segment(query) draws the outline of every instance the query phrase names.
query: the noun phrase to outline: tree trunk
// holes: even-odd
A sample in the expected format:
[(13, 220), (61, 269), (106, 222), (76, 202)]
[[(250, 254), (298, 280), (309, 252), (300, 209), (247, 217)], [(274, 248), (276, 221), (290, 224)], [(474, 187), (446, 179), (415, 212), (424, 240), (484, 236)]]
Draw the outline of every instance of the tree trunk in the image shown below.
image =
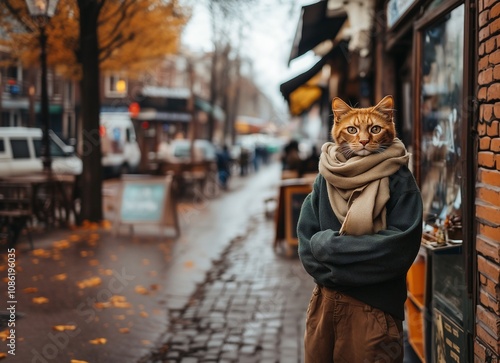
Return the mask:
[(235, 89), (233, 101), (233, 105), (230, 117), (228, 121), (231, 126), (231, 144), (236, 144), (236, 120), (238, 116), (239, 112), (239, 108), (241, 88), (241, 60), (238, 54), (236, 58), (235, 63), (236, 76), (235, 83)]
[(214, 50), (212, 56), (211, 70), (210, 83), (210, 90), (209, 101), (212, 108), (208, 116), (208, 138), (211, 142), (213, 139), (216, 119), (215, 118), (214, 112), (217, 102), (218, 97), (217, 93), (218, 85), (218, 77), (217, 73), (218, 59), (219, 58), (217, 46), (214, 46)]
[(232, 64), (229, 58), (229, 55), (231, 48), (229, 44), (226, 44), (223, 51), (221, 55), (221, 67), (222, 71), (220, 76), (220, 80), (218, 93), (222, 98), (222, 102), (221, 106), (225, 114), (225, 118), (223, 126), (223, 136), (222, 141), (224, 145), (225, 143), (230, 131), (229, 126), (229, 116), (230, 112), (229, 107), (229, 103), (230, 82), (232, 70)]
[(81, 186), (82, 190), (82, 206), (81, 215), (82, 219), (97, 222), (103, 220), (102, 205), (102, 181), (101, 148), (99, 129), (100, 97), (99, 70), (99, 54), (97, 28), (97, 24), (100, 8), (99, 0), (78, 0), (78, 5), (80, 12), (80, 53), (83, 77), (80, 83), (81, 91), (83, 133), (82, 138), (83, 145), (82, 152), (83, 169)]
[(213, 43), (213, 51), (211, 59), (211, 63), (209, 97), (209, 101), (211, 109), (208, 115), (208, 120), (207, 124), (208, 128), (208, 138), (211, 142), (213, 140), (215, 125), (215, 121), (216, 123), (214, 112), (218, 98), (217, 91), (218, 79), (217, 72), (218, 64), (219, 48), (217, 40), (218, 36), (217, 25), (217, 1), (213, 0), (209, 0), (209, 9), (211, 16), (212, 39)]

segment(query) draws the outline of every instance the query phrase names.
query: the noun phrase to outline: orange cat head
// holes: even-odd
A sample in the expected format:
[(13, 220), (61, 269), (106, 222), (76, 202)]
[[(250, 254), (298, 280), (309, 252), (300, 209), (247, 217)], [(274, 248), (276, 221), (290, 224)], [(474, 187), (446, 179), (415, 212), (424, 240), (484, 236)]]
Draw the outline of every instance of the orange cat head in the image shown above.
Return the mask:
[(362, 156), (384, 151), (387, 147), (391, 145), (396, 135), (393, 119), (394, 103), (392, 96), (385, 96), (376, 106), (365, 108), (354, 108), (349, 106), (339, 98), (335, 97), (332, 102), (332, 108), (334, 117), (334, 121), (331, 133), (334, 142), (340, 147), (340, 151), (348, 158), (355, 155)]

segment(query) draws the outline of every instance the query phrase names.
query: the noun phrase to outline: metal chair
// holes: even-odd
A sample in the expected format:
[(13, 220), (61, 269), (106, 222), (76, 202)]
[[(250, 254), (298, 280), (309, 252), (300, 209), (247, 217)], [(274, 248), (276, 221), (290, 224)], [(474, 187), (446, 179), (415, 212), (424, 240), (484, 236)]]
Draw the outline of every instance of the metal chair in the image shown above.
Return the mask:
[(14, 247), (23, 229), (27, 229), (28, 237), (31, 249), (33, 249), (33, 243), (30, 231), (28, 225), (31, 221), (33, 216), (32, 205), (33, 201), (32, 194), (32, 187), (30, 183), (23, 184), (2, 182), (0, 185), (0, 237), (6, 239), (9, 247)]

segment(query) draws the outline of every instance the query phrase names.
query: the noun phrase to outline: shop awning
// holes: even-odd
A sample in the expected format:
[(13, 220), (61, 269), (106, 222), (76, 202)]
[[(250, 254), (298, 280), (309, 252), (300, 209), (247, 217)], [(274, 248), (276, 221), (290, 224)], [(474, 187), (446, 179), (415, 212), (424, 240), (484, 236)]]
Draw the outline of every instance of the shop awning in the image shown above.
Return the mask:
[(304, 85), (321, 71), (324, 65), (325, 65), (328, 58), (324, 57), (319, 61), (315, 65), (305, 72), (285, 82), (280, 85), (280, 91), (285, 99), (289, 102), (290, 100), (290, 94), (300, 87)]
[(309, 107), (321, 97), (322, 89), (318, 84), (320, 80), (320, 72), (322, 67), (315, 67), (322, 62), (320, 61), (308, 71), (284, 83), (280, 87), (280, 91), (288, 102), (290, 111), (292, 115), (299, 115), (309, 108)]
[(185, 112), (175, 112), (159, 111), (155, 109), (141, 109), (136, 118), (136, 119), (140, 121), (159, 122), (165, 122), (176, 123), (174, 122), (183, 123), (189, 123), (192, 119), (192, 114)]
[[(137, 119), (142, 120), (170, 122), (190, 122), (192, 118), (189, 108), (190, 94), (185, 93), (183, 89), (153, 88), (151, 86), (147, 93), (143, 93), (141, 98), (138, 102), (140, 109)], [(213, 107), (206, 101), (199, 97), (195, 96), (194, 101), (195, 109), (209, 114), (213, 114), (218, 121), (224, 121), (225, 117), (224, 111), (217, 105)]]
[[(62, 106), (60, 105), (54, 104), (50, 104), (49, 107), (49, 113), (52, 114), (61, 114), (62, 112)], [(36, 113), (42, 112), (41, 111), (41, 105), (40, 103), (36, 103), (34, 109)]]
[(291, 114), (295, 116), (300, 115), (309, 109), (315, 103), (321, 98), (323, 91), (322, 87), (319, 86), (310, 81), (311, 84), (307, 84), (301, 87), (294, 92), (290, 95), (289, 108)]
[(257, 133), (261, 131), (268, 123), (263, 119), (254, 117), (239, 115), (236, 120), (235, 124), (235, 128), (238, 134), (246, 134)]
[(309, 5), (303, 6), (299, 22), (294, 39), (290, 56), (289, 62), (294, 59), (304, 54), (322, 42), (328, 39), (334, 39), (347, 18), (346, 14), (337, 16), (329, 17), (327, 15), (327, 5), (328, 1), (322, 1)]
[(322, 58), (307, 71), (285, 82), (280, 85), (280, 91), (285, 99), (288, 101), (290, 100), (290, 94), (296, 90), (296, 89), (305, 84), (320, 72), (328, 60), (343, 54), (342, 52), (346, 49), (347, 43), (345, 42), (340, 42), (335, 46)]
[(322, 58), (308, 70), (301, 74), (285, 82), (280, 85), (280, 91), (288, 103), (290, 111), (293, 115), (298, 115), (306, 110), (321, 97), (323, 90), (319, 83), (321, 80), (321, 72), (324, 65), (331, 59), (344, 56), (344, 52), (347, 46), (346, 42), (342, 41), (336, 45)]

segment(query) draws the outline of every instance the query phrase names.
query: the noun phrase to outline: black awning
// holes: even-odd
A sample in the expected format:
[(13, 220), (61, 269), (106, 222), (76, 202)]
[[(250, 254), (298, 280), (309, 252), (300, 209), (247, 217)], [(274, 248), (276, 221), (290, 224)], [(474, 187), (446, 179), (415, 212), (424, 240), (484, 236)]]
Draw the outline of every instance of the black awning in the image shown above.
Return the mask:
[(182, 98), (176, 98), (160, 96), (146, 96), (142, 95), (138, 102), (142, 110), (149, 108), (154, 109), (159, 111), (176, 112), (187, 112), (188, 104), (188, 97)]
[(305, 72), (285, 82), (280, 85), (280, 91), (285, 99), (289, 101), (290, 94), (299, 87), (303, 85), (310, 80), (314, 76), (319, 73), (328, 60), (340, 55), (347, 49), (346, 42), (343, 41), (334, 46), (326, 55), (309, 69)]
[(328, 1), (320, 1), (320, 2), (308, 5), (302, 7), (301, 17), (298, 24), (291, 51), (289, 62), (294, 59), (304, 54), (322, 42), (328, 39), (334, 39), (347, 18), (347, 16), (343, 15), (331, 17), (327, 17), (327, 5)]

